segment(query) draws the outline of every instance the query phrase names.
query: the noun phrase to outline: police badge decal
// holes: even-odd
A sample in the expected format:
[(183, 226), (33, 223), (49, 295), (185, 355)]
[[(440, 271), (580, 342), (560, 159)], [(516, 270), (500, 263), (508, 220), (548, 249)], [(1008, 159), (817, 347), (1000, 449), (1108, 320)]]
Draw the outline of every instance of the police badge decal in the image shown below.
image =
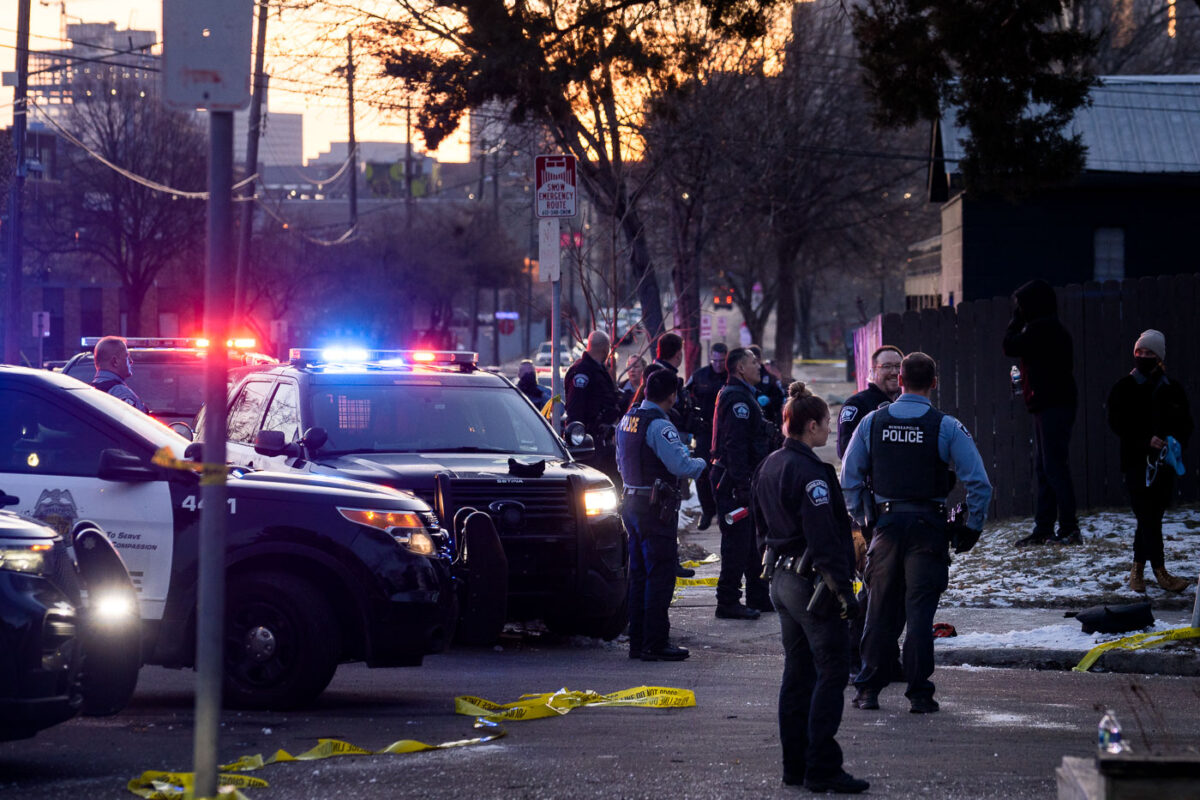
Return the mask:
[(31, 516), (57, 531), (64, 538), (68, 537), (78, 515), (75, 503), (69, 490), (61, 489), (51, 489), (42, 491), (35, 505)]

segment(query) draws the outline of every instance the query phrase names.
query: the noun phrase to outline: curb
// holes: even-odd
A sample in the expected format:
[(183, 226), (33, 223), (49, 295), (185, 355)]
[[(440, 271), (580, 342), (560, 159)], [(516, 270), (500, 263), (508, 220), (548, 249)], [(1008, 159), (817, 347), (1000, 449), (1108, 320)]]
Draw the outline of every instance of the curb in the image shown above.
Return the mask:
[[(935, 664), (945, 666), (979, 666), (1026, 669), (1069, 671), (1084, 658), (1087, 651), (1040, 648), (946, 648), (935, 650)], [(1191, 677), (1200, 676), (1200, 661), (1194, 649), (1172, 652), (1111, 651), (1103, 654), (1091, 670), (1101, 672), (1165, 675)]]

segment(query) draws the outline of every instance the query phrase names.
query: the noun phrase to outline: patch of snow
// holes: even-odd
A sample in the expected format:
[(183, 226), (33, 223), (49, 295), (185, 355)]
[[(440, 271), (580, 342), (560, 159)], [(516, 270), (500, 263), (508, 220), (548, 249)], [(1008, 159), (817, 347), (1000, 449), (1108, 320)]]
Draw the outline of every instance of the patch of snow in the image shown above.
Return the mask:
[(1083, 633), (1079, 622), (1073, 619), (1065, 619), (1063, 623), (1026, 630), (1015, 630), (1004, 633), (969, 633), (951, 637), (935, 639), (935, 647), (940, 649), (977, 648), (995, 649), (1020, 648), (1075, 650), (1085, 651), (1103, 643), (1117, 640), (1138, 633), (1171, 630), (1179, 625), (1159, 620), (1152, 626), (1143, 630), (1121, 634)]

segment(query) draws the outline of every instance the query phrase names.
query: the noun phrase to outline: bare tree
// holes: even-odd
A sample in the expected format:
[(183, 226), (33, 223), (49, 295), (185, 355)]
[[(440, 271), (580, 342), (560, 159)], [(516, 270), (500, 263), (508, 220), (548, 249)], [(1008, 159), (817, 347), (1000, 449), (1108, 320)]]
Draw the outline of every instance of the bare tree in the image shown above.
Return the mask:
[(79, 143), (62, 153), (61, 181), (42, 184), (27, 233), (30, 248), (43, 256), (65, 257), (85, 268), (106, 267), (120, 280), (127, 301), (127, 332), (133, 336), (142, 332), (142, 307), (147, 293), (161, 272), (174, 266), (204, 264), (205, 202), (163, 188), (185, 192), (205, 191), (207, 139), (192, 116), (166, 109), (146, 85), (117, 80), (110, 83), (98, 80), (80, 88), (62, 127)]

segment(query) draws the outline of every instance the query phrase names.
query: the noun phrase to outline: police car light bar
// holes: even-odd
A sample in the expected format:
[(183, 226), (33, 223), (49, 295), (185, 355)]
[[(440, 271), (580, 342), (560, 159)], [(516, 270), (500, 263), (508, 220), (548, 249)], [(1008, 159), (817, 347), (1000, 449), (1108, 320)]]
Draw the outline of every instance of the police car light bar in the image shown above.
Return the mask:
[[(168, 347), (189, 348), (207, 348), (211, 342), (206, 338), (166, 337), (124, 337), (127, 347), (162, 348)], [(256, 340), (252, 338), (237, 338), (226, 340), (227, 347), (237, 349), (250, 349), (256, 347)], [(95, 347), (103, 337), (81, 337), (81, 347)]]
[(364, 348), (351, 346), (333, 346), (322, 349), (312, 348), (289, 348), (289, 361), (311, 364), (329, 363), (380, 364), (387, 366), (394, 366), (418, 364), (476, 366), (478, 359), (477, 353), (466, 351), (394, 350), (369, 350)]

